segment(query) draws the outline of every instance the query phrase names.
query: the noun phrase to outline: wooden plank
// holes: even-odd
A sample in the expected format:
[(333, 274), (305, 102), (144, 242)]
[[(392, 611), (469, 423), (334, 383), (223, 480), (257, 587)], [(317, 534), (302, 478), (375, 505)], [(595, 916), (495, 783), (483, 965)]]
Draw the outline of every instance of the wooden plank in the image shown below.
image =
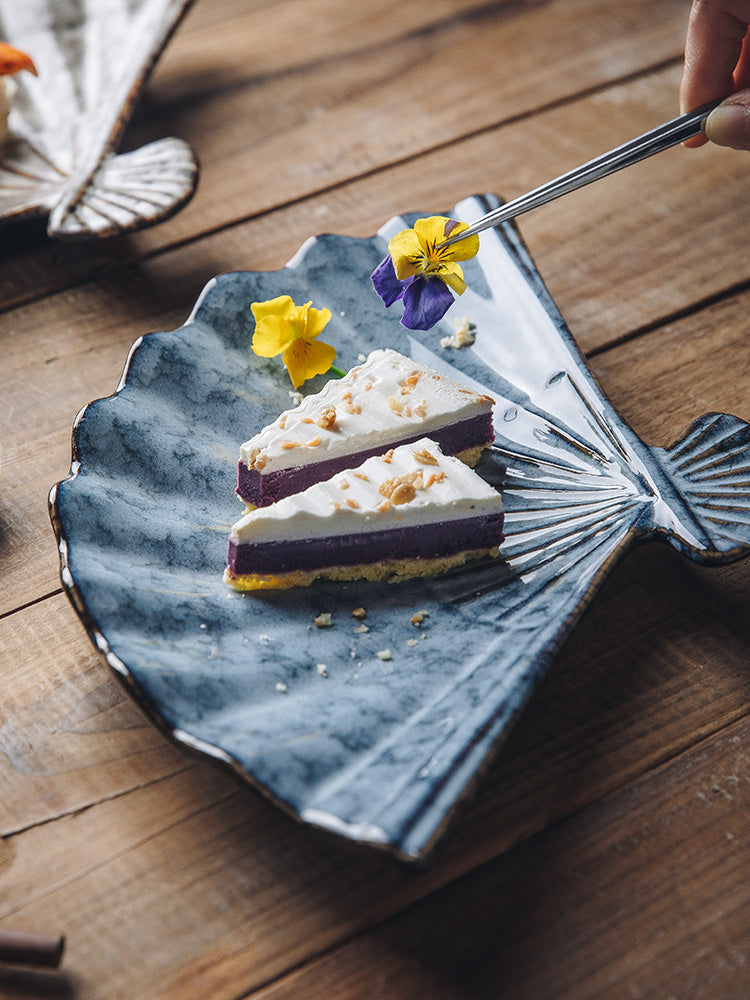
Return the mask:
[(350, 1000), (362, 996), (400, 1000), (427, 995), (433, 1000), (502, 997), (512, 1000), (591, 1000), (645, 996), (741, 1000), (747, 993), (747, 964), (750, 959), (750, 902), (743, 874), (750, 863), (750, 849), (743, 833), (750, 822), (747, 743), (750, 726), (746, 720), (563, 823), (553, 827), (391, 921), (252, 995), (253, 1000), (282, 1000), (303, 996), (313, 1000)]
[[(128, 147), (164, 136), (165, 120), (173, 133), (192, 143), (202, 163), (201, 179), (195, 199), (173, 219), (153, 229), (96, 246), (63, 247), (47, 243), (40, 224), (9, 229), (0, 260), (0, 305), (18, 304), (71, 281), (258, 215), (441, 145), (605, 85), (680, 56), (684, 35), (684, 5), (678, 0), (641, 0), (624, 6), (612, 0), (592, 5), (581, 0), (512, 4), (431, 2), (354, 4), (339, 0), (315, 4), (299, 0), (206, 26), (203, 31), (179, 32), (164, 54), (125, 142)], [(303, 35), (305, 45), (289, 44)]]

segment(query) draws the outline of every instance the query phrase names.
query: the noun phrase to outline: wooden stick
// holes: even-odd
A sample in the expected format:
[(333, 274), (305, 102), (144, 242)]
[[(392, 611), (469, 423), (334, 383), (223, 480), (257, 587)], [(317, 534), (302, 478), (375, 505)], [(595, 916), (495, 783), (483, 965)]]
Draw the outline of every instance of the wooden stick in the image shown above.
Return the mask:
[(7, 930), (0, 928), (0, 963), (24, 964), (29, 965), (51, 967), (57, 967), (61, 959), (65, 942), (64, 936), (57, 936), (24, 931)]

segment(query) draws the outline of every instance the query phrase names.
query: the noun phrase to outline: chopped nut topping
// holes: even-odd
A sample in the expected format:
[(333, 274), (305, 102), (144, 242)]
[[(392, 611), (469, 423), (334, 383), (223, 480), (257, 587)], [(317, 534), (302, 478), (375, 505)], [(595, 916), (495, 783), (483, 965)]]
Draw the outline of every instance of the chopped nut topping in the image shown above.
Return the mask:
[(379, 488), (379, 493), (387, 498), (395, 505), (400, 505), (408, 502), (414, 498), (417, 489), (423, 489), (424, 485), (422, 469), (399, 476), (394, 477), (382, 483)]
[(382, 457), (382, 461), (389, 464), (391, 463), (394, 451), (394, 449), (389, 449)]
[(424, 622), (424, 618), (428, 616), (428, 612), (423, 610), (424, 611), (417, 611), (412, 615), (410, 620), (412, 625), (418, 627)]
[(422, 418), (426, 417), (426, 401), (422, 400), (420, 403), (413, 407), (413, 412), (415, 416)]
[(265, 467), (266, 463), (266, 455), (262, 452), (258, 452), (254, 457), (250, 465), (255, 469), (259, 471)]
[(369, 379), (365, 384), (364, 389), (367, 391), (371, 390), (373, 386), (373, 382)]
[(345, 479), (341, 479), (338, 484), (339, 489), (347, 489), (351, 486), (350, 485), (349, 481)]
[(316, 447), (320, 445), (321, 441), (320, 436), (317, 436), (306, 443), (308, 447)]
[(407, 503), (414, 499), (416, 492), (416, 488), (422, 488), (421, 474), (411, 473), (400, 477), (395, 477), (383, 482), (379, 488), (379, 493), (389, 499), (391, 503), (397, 506)]
[(324, 612), (319, 614), (313, 621), (317, 628), (327, 628), (332, 626), (332, 617), (331, 613)]
[(366, 474), (358, 472), (354, 472), (353, 475), (363, 481), (368, 482), (369, 482), (369, 478)]
[(390, 408), (396, 413), (401, 414), (403, 410), (403, 405), (399, 399), (393, 396), (390, 396), (387, 401)]
[(438, 483), (442, 482), (445, 478), (445, 473), (441, 471), (430, 474), (427, 480), (424, 484), (424, 489), (429, 489), (434, 483)]
[(306, 424), (312, 424), (313, 422), (312, 418), (307, 417), (303, 417), (300, 422)]
[(361, 619), (365, 618), (367, 613), (364, 607), (361, 606), (356, 608), (352, 611), (352, 616), (356, 618)]
[(391, 503), (397, 506), (407, 503), (414, 499), (416, 491), (413, 485), (409, 483), (401, 483), (393, 492), (390, 497)]
[(419, 462), (426, 465), (438, 465), (438, 461), (433, 454), (429, 452), (425, 447), (413, 453), (414, 458)]
[(352, 509), (359, 509), (360, 507), (358, 502), (352, 498), (346, 498), (346, 505)]
[(320, 413), (316, 420), (317, 425), (323, 429), (332, 430), (336, 427), (336, 422), (337, 416), (335, 408), (333, 406), (329, 406)]
[(389, 498), (401, 480), (396, 477), (384, 481), (379, 487), (378, 492), (383, 496)]
[(303, 443), (296, 441), (286, 441), (281, 443), (281, 448), (285, 450), (289, 450), (297, 447), (301, 447)]

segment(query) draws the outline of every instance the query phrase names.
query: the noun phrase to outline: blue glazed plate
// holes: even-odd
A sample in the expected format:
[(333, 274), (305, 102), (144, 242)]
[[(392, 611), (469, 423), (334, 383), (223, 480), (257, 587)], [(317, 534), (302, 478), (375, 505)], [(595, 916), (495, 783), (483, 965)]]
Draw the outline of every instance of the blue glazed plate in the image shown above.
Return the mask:
[[(384, 255), (388, 238), (411, 220), (394, 219), (370, 240), (325, 235), (308, 241), (285, 269), (274, 273), (229, 273), (210, 282), (183, 328), (145, 335), (133, 346), (118, 392), (87, 407), (75, 424), (72, 473), (50, 493), (51, 518), (59, 542), (63, 585), (94, 643), (151, 713), (178, 741), (222, 760), (294, 816), (358, 842), (381, 846), (408, 860), (425, 858), (492, 754), (613, 563), (636, 541), (661, 537), (700, 562), (725, 562), (747, 554), (750, 544), (750, 430), (744, 421), (720, 413), (702, 416), (671, 449), (649, 448), (624, 424), (598, 387), (513, 228), (483, 234), (479, 256), (464, 267), (469, 287), (436, 330), (413, 334), (399, 325), (399, 307), (384, 310), (367, 277)], [(496, 443), (477, 470), (504, 493), (508, 536), (498, 559), (471, 565), (442, 577), (405, 583), (324, 583), (290, 591), (238, 594), (222, 584), (229, 526), (243, 511), (234, 494), (238, 445), (290, 405), (288, 376), (278, 360), (261, 360), (251, 353), (251, 303), (285, 293), (333, 311), (326, 338), (338, 348), (337, 364), (348, 368), (371, 349), (388, 346), (461, 378), (495, 397)], [(440, 346), (463, 314), (477, 327), (475, 344), (458, 350)], [(497, 202), (474, 198), (457, 205), (454, 216), (471, 222)], [(352, 610), (364, 605), (368, 632), (357, 632)], [(315, 617), (330, 612), (332, 627), (316, 628)], [(418, 628), (410, 621), (414, 612), (427, 612)]]

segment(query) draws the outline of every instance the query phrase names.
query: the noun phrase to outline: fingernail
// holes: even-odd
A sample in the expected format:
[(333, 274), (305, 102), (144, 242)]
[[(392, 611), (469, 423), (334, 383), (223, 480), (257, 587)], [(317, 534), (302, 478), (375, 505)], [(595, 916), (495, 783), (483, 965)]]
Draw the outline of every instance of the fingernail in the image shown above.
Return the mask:
[(750, 110), (743, 105), (735, 104), (722, 104), (711, 112), (706, 122), (705, 131), (708, 138), (716, 144), (737, 149), (750, 149)]

